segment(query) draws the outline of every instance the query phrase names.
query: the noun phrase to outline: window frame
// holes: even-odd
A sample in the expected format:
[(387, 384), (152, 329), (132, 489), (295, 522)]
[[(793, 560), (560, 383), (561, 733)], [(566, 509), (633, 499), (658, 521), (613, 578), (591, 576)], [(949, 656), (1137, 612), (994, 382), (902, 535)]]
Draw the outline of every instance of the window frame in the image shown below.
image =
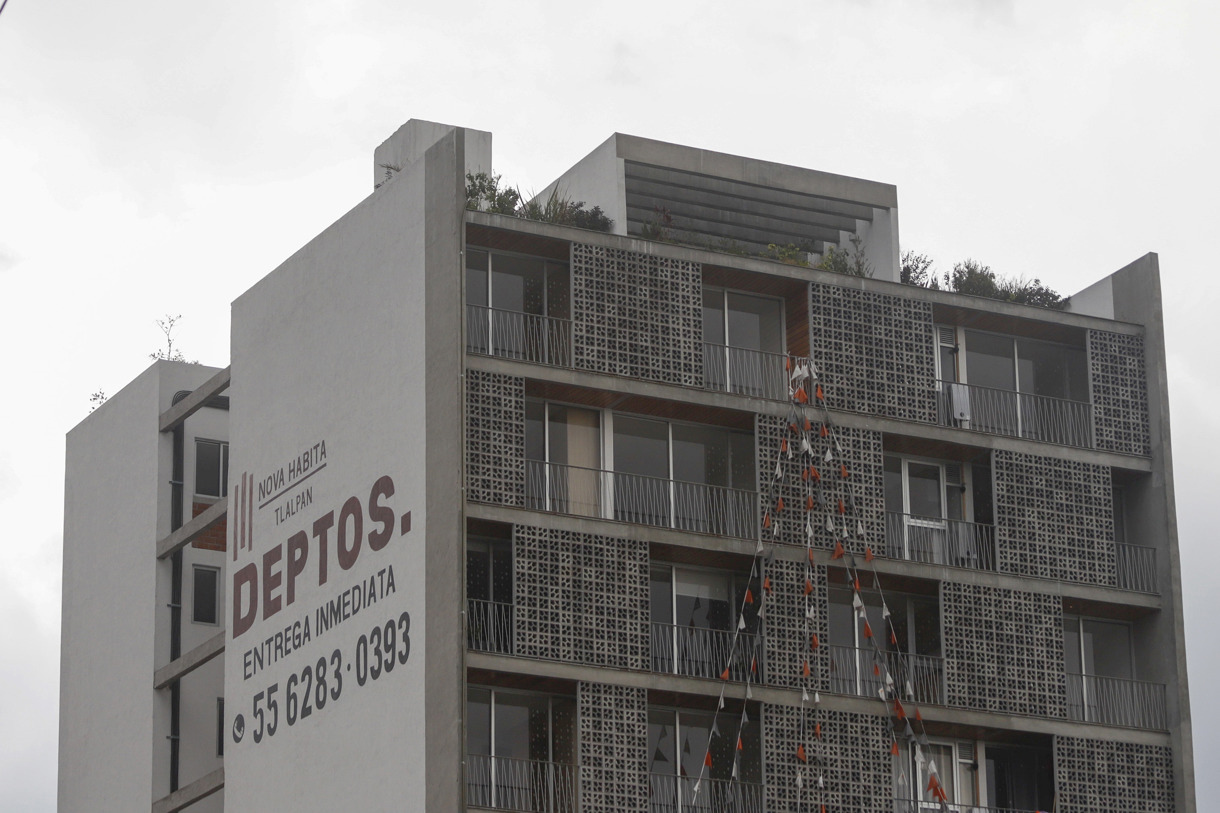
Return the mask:
[[(219, 440), (196, 436), (194, 450), (194, 466), (193, 497), (216, 501), (227, 497), (228, 485), (229, 451), (229, 442), (225, 440)], [(216, 489), (218, 493), (214, 494), (203, 492), (200, 488), (200, 456), (199, 451), (201, 446), (219, 446), (219, 456)]]
[[(193, 562), (192, 567), (191, 594), (191, 623), (206, 626), (221, 627), (223, 605), (221, 592), (223, 580), (220, 567)], [(215, 597), (213, 610), (215, 619), (214, 621), (199, 620), (197, 612), (199, 605), (197, 595), (198, 589), (198, 577), (201, 572), (210, 572), (213, 576), (215, 585), (214, 592)]]

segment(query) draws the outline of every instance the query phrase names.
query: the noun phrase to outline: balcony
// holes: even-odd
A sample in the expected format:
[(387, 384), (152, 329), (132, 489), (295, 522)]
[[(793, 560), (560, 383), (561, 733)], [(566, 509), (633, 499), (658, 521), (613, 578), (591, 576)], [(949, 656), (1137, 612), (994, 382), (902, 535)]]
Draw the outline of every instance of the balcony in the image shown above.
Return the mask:
[(704, 343), (704, 385), (706, 389), (781, 401), (789, 400), (789, 374), (787, 368), (790, 356), (723, 345)]
[[(897, 691), (905, 698), (908, 682), (918, 704), (944, 705), (944, 670), (943, 657), (888, 651), (881, 654), (885, 668), (894, 680)], [(884, 684), (884, 672), (875, 673), (875, 652), (870, 649), (831, 645), (827, 648), (830, 660), (830, 683), (832, 693), (876, 697)]]
[(1156, 571), (1156, 550), (1151, 547), (1122, 543), (1116, 544), (1118, 585), (1121, 589), (1152, 594), (1158, 594)]
[(1157, 730), (1167, 730), (1166, 689), (1162, 684), (1102, 676), (1067, 674), (1067, 710), (1069, 719), (1108, 725)]
[(468, 599), (467, 636), (467, 645), (469, 649), (485, 652), (510, 655), (514, 653), (513, 634), (513, 609), (511, 604), (473, 599)]
[(1092, 448), (1092, 412), (1090, 403), (940, 380), (937, 395), (938, 421), (939, 425), (1085, 448)]
[[(697, 777), (654, 774), (649, 775), (651, 813), (762, 813), (764, 806), (763, 785), (750, 782), (718, 780), (705, 777), (699, 781)], [(699, 788), (696, 794), (695, 787), (698, 782)]]
[(570, 320), (468, 304), (466, 308), (467, 330), (467, 352), (493, 356), (553, 366), (568, 367), (572, 366), (572, 325)]
[(950, 519), (928, 517), (892, 512), (886, 512), (886, 556), (890, 558), (973, 569), (994, 571), (996, 567), (995, 526)]
[(575, 769), (571, 764), (515, 759), (476, 754), (467, 757), (467, 806), (534, 813), (572, 813), (576, 810)]
[(701, 533), (750, 539), (758, 537), (758, 524), (756, 520), (757, 497), (755, 492), (710, 485), (528, 460), (526, 464), (526, 483), (527, 505), (531, 509), (580, 516), (595, 517)]
[(675, 625), (654, 622), (651, 626), (652, 668), (654, 672), (712, 679), (719, 679), (727, 665), (731, 680), (744, 682), (748, 676), (752, 660), (756, 655), (761, 659), (761, 649), (758, 645), (760, 636), (744, 632), (736, 634), (737, 642), (734, 648), (735, 633), (731, 631)]

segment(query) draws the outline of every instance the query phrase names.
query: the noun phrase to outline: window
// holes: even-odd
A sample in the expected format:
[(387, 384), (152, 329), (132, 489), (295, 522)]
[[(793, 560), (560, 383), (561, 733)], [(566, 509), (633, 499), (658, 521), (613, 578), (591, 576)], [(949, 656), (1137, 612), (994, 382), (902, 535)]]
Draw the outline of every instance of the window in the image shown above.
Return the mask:
[(225, 730), (224, 698), (220, 696), (217, 700), (217, 727), (216, 754), (219, 758), (224, 756)]
[(882, 686), (883, 677), (874, 668), (874, 644), (884, 652), (886, 670), (904, 691), (908, 682), (918, 702), (943, 703), (941, 620), (939, 601), (933, 597), (891, 593), (886, 600), (891, 617), (886, 621), (880, 595), (861, 593), (863, 612), (853, 607), (853, 592), (849, 589), (831, 587), (828, 594), (831, 682), (832, 690), (838, 693), (875, 696)]
[(471, 537), (467, 543), (467, 566), (466, 570), (468, 610), (468, 645), (475, 650), (511, 654), (513, 650), (513, 619), (512, 612), (513, 588), (511, 544), (506, 540)]
[(570, 364), (569, 340), (570, 296), (568, 264), (544, 258), (467, 249), (466, 260), (467, 343), (471, 352), (565, 366)]
[(941, 382), (940, 422), (982, 431), (1086, 447), (1091, 441), (1087, 363), (1084, 348), (1033, 339), (937, 325), (937, 367)]
[[(753, 658), (762, 659), (762, 650), (757, 645), (758, 620), (755, 606), (744, 602), (745, 591), (751, 580), (747, 576), (709, 569), (654, 565), (650, 572), (653, 671), (717, 679), (727, 666), (734, 680), (745, 680)], [(743, 607), (747, 626), (741, 635), (737, 636), (738, 616)]]
[(202, 624), (215, 625), (219, 623), (219, 592), (220, 572), (219, 568), (196, 565), (193, 568), (193, 601), (192, 622)]
[(746, 395), (782, 399), (787, 398), (787, 376), (781, 356), (784, 352), (783, 300), (708, 287), (703, 293), (703, 333), (705, 345), (705, 374), (708, 387)]
[(1136, 701), (1130, 682), (1134, 675), (1131, 627), (1126, 623), (1064, 615), (1065, 670), (1068, 676), (1068, 718), (1094, 722), (1123, 723), (1134, 711), (1128, 707)]
[(202, 496), (219, 498), (227, 495), (228, 475), (228, 458), (229, 446), (227, 442), (196, 439), (195, 444), (196, 459), (195, 476), (195, 494)]
[[(652, 811), (761, 810), (761, 799), (756, 799), (761, 781), (760, 715), (752, 708), (746, 716), (748, 720), (740, 730), (742, 750), (736, 752), (736, 735), (740, 713), (722, 714), (718, 721), (712, 713), (654, 708), (648, 711), (648, 749)], [(705, 778), (696, 802), (694, 785), (701, 775)], [(711, 768), (704, 768), (704, 761), (711, 746)], [(714, 725), (720, 731), (720, 736), (710, 736)], [(737, 780), (733, 781), (734, 764), (737, 771)]]
[(601, 516), (603, 498), (601, 480), (601, 412), (594, 410), (526, 400), (525, 408), (526, 428), (527, 491), (529, 508), (588, 516)]
[(471, 806), (526, 811), (570, 811), (574, 809), (574, 779), (572, 765), (576, 762), (575, 702), (569, 698), (469, 687), (467, 697), (468, 802)]
[(884, 459), (884, 497), (886, 513), (887, 555), (893, 558), (982, 569), (994, 569), (993, 544), (991, 474), (989, 464), (972, 464), (886, 455)]

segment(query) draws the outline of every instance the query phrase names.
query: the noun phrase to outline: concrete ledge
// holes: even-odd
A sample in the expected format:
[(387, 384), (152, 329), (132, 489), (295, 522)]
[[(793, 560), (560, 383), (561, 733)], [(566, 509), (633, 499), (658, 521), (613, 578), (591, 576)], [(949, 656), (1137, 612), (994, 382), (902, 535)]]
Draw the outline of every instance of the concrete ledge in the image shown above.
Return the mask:
[(226, 496), (215, 503), (174, 532), (158, 541), (156, 547), (156, 558), (164, 559), (182, 548), (220, 522), (224, 520), (227, 514), (227, 506), (228, 500)]
[(154, 674), (154, 690), (160, 690), (165, 688), (224, 652), (226, 631), (222, 630), (211, 638), (158, 670)]
[(195, 390), (188, 396), (161, 414), (160, 419), (159, 431), (164, 432), (172, 430), (219, 393), (228, 388), (231, 380), (231, 367), (226, 367)]
[[(600, 683), (712, 698), (720, 696), (721, 681), (673, 675), (468, 651), (467, 668), (533, 677)], [(972, 739), (982, 729), (1068, 736), (1093, 736), (1109, 740), (1164, 746), (1170, 746), (1170, 737), (1167, 732), (1091, 724), (1069, 720), (1016, 715), (925, 704), (918, 704), (919, 711), (926, 722), (948, 728), (957, 726), (969, 731)], [(889, 714), (878, 698), (821, 692), (820, 708), (880, 716)], [(791, 706), (803, 706), (799, 690), (755, 685), (749, 690), (752, 701)], [(734, 682), (725, 687), (725, 697), (742, 701), (746, 694), (746, 684)]]
[(184, 809), (202, 799), (223, 789), (225, 782), (224, 768), (222, 767), (154, 802), (151, 807), (152, 813), (175, 813)]

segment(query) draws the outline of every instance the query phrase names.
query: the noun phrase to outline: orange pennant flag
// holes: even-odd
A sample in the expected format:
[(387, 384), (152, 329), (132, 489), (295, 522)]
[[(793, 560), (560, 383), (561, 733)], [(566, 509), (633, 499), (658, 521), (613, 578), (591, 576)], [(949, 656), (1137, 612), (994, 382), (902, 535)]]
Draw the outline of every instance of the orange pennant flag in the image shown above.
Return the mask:
[(751, 667), (751, 672), (757, 673), (757, 661), (756, 657), (752, 658)]
[(807, 578), (805, 583), (804, 594), (806, 596), (813, 592), (813, 585), (811, 580)]
[(841, 464), (841, 477), (846, 480), (849, 476), (849, 473), (845, 465), (846, 464)]
[(811, 564), (814, 562), (814, 556), (813, 558), (812, 548), (807, 548), (807, 553), (808, 559)]
[(818, 635), (815, 632), (811, 637), (811, 649), (815, 650), (818, 649), (820, 643)]
[(890, 640), (891, 644), (896, 646), (897, 643), (895, 631), (891, 630), (890, 635)]
[(787, 438), (783, 438), (781, 442), (780, 452), (788, 452), (788, 442)]
[(771, 527), (771, 520), (769, 512), (764, 514), (763, 529), (767, 529)]
[(822, 387), (820, 383), (816, 387), (816, 397), (819, 401), (824, 400), (824, 395)]
[(748, 604), (754, 604), (754, 598), (751, 590), (748, 587), (745, 592), (744, 600)]
[(812, 494), (807, 495), (806, 508), (807, 511), (811, 511), (815, 508), (815, 503)]
[(785, 371), (791, 371), (791, 366), (792, 362), (791, 357), (785, 357)]
[(863, 633), (865, 638), (873, 638), (873, 632), (870, 626), (866, 619), (864, 626), (864, 630)]
[(797, 758), (803, 763), (807, 761), (805, 750), (803, 744), (798, 744), (797, 753)]
[(896, 740), (893, 740), (891, 748), (891, 754), (895, 756), (899, 755), (899, 748), (898, 744)]
[(845, 551), (842, 546), (840, 541), (836, 540), (834, 551), (832, 555), (832, 559), (840, 559), (845, 555)]
[(712, 766), (712, 759), (711, 754), (709, 749), (705, 756), (704, 765), (709, 768), (713, 767)]
[(874, 675), (879, 677), (880, 675), (880, 665), (875, 663), (873, 667)]
[(804, 677), (811, 677), (811, 671), (808, 660), (803, 662), (802, 675)]
[(742, 738), (739, 736), (737, 744), (737, 748), (738, 752), (743, 750), (743, 745)]
[(922, 718), (920, 710), (916, 707), (915, 714), (915, 719), (918, 721), (922, 722)]
[(814, 466), (810, 466), (809, 470), (814, 479), (820, 481), (820, 474), (818, 470)]
[(777, 513), (783, 511), (784, 507), (784, 501), (782, 495), (777, 500), (776, 509)]
[(844, 502), (841, 497), (838, 501), (838, 511), (841, 515), (845, 513), (845, 506)]
[(815, 724), (815, 736), (817, 739), (821, 739), (821, 726), (820, 722)]
[(853, 578), (853, 586), (856, 593), (860, 592), (860, 585), (858, 576)]
[(871, 562), (875, 557), (870, 547), (866, 545), (865, 556), (865, 562)]
[(807, 432), (811, 430), (811, 421), (807, 416), (804, 421), (804, 430)]
[(723, 681), (728, 681), (730, 678), (730, 672), (728, 667), (726, 667), (720, 676)]
[(808, 402), (808, 396), (803, 387), (801, 386), (797, 388), (793, 399), (799, 403), (804, 404)]
[(820, 431), (821, 438), (827, 438), (829, 434), (829, 429), (827, 424), (822, 424)]
[(906, 715), (905, 710), (901, 703), (898, 699), (895, 699), (894, 704), (894, 709), (896, 717), (900, 720), (905, 719)]
[(764, 578), (764, 582), (763, 587), (766, 592), (771, 592), (771, 581), (768, 575), (767, 577)]
[(795, 423), (790, 423), (789, 427), (792, 433), (795, 434), (799, 432), (798, 425)]

